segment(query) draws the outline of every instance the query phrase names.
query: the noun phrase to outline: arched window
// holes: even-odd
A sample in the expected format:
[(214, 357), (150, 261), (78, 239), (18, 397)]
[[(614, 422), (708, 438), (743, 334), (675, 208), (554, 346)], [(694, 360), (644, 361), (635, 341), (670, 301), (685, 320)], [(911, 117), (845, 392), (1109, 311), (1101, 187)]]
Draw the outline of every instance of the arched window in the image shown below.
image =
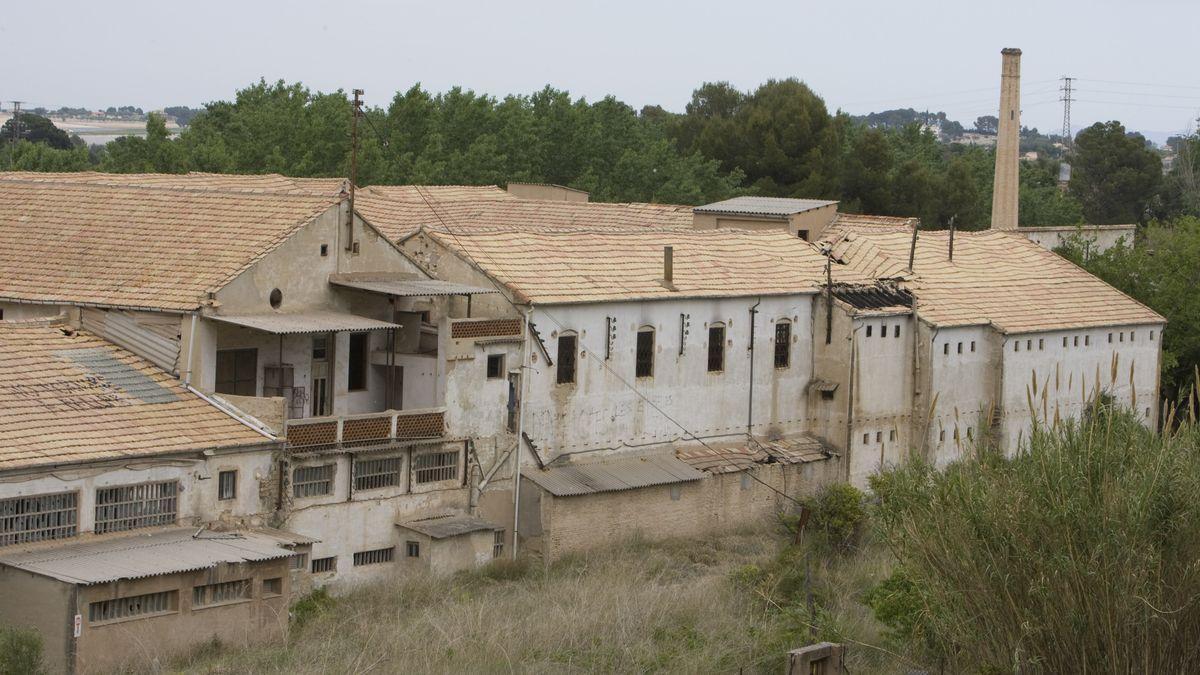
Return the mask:
[(783, 319), (776, 322), (775, 327), (774, 352), (774, 366), (777, 368), (786, 368), (790, 367), (790, 355), (792, 336), (792, 325), (789, 319)]
[(558, 384), (570, 384), (576, 381), (578, 342), (577, 334), (568, 331), (560, 334), (557, 339), (557, 375), (556, 380)]

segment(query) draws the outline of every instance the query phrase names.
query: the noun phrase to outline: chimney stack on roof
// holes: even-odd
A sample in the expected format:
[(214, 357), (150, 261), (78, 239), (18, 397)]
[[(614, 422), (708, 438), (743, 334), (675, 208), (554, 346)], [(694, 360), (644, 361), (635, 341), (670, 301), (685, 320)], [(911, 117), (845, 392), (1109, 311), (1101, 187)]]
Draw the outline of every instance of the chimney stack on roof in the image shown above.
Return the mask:
[(664, 269), (663, 274), (664, 284), (668, 286), (673, 284), (673, 246), (664, 246), (663, 253), (663, 261)]
[(1002, 72), (998, 132), (995, 154), (995, 168), (991, 228), (1002, 230), (1015, 230), (1018, 224), (1019, 152), (1020, 122), (1020, 63), (1021, 49), (1005, 47), (1002, 51)]

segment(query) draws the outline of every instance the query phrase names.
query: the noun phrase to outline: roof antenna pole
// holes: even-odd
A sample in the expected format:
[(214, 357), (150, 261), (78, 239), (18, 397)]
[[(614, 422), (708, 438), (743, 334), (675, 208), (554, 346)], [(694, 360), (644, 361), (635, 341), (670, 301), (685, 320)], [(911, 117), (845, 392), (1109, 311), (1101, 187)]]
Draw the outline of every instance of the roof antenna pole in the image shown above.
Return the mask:
[(918, 237), (919, 223), (919, 219), (911, 219), (913, 228), (908, 265), (908, 270), (911, 274), (914, 270), (915, 250)]
[(358, 120), (362, 114), (362, 104), (361, 97), (364, 92), (360, 89), (353, 89), (351, 136), (351, 155), (349, 184), (349, 206), (346, 219), (346, 228), (347, 234), (345, 250), (352, 251), (354, 247), (354, 232), (353, 227), (355, 196), (357, 177), (358, 131)]
[[(956, 215), (950, 218), (949, 223), (949, 260), (953, 262), (954, 249), (955, 223)], [(911, 268), (911, 262), (910, 264), (910, 270)]]

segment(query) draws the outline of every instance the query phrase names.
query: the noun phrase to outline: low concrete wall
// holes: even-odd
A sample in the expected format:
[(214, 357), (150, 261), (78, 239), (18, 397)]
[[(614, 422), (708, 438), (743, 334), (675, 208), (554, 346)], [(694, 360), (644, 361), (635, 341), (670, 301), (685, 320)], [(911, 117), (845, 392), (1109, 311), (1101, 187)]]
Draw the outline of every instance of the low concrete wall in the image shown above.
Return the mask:
[(215, 397), (225, 401), (233, 406), (267, 426), (273, 432), (277, 434), (283, 433), (286, 418), (287, 402), (284, 397), (256, 397), (227, 394), (220, 394)]
[(1019, 227), (1017, 231), (1042, 247), (1052, 250), (1060, 246), (1069, 238), (1079, 234), (1088, 244), (1088, 253), (1099, 253), (1115, 246), (1124, 238), (1124, 246), (1131, 246), (1136, 232), (1136, 225), (1089, 225), (1058, 227)]

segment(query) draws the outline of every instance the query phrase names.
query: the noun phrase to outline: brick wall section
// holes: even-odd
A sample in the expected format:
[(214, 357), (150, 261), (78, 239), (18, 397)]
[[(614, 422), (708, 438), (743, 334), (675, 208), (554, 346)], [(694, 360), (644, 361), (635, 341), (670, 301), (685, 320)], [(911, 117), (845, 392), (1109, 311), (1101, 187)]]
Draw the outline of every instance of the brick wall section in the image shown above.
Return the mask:
[[(531, 550), (540, 550), (545, 560), (554, 560), (566, 554), (608, 544), (636, 535), (652, 540), (676, 537), (696, 537), (707, 533), (765, 521), (781, 511), (791, 510), (795, 505), (761, 483), (749, 478), (743, 488), (743, 472), (707, 477), (699, 481), (677, 484), (680, 499), (672, 500), (672, 485), (662, 485), (623, 491), (571, 497), (553, 497), (543, 492), (540, 509), (544, 536), (527, 544)], [(839, 480), (838, 461), (829, 460), (797, 465), (765, 465), (753, 470), (755, 476), (776, 489), (795, 498), (810, 494), (820, 487)]]
[(483, 320), (463, 320), (453, 322), (451, 326), (451, 339), (474, 339), (476, 338), (520, 335), (522, 324), (521, 319), (485, 319)]

